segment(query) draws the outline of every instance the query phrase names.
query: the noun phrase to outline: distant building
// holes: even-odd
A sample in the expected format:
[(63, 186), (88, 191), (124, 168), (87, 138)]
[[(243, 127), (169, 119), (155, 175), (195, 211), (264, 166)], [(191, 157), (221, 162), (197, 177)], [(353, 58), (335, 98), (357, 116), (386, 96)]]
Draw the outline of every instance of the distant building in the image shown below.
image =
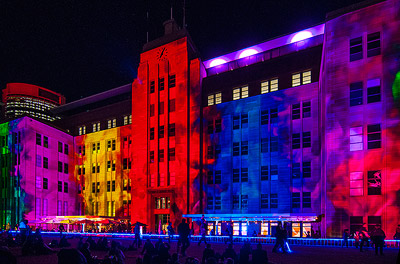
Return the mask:
[(26, 115), (48, 121), (53, 121), (57, 118), (51, 114), (50, 110), (55, 107), (65, 104), (65, 97), (62, 95), (45, 88), (34, 85), (22, 83), (9, 83), (2, 92), (3, 93), (2, 100), (4, 104), (4, 115), (6, 120), (8, 120)]

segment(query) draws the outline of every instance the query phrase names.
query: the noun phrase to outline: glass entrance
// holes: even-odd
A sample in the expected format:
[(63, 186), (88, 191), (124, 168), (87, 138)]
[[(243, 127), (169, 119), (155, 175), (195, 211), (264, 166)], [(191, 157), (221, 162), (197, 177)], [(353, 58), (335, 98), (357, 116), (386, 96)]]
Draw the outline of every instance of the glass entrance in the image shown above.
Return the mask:
[(155, 214), (155, 232), (159, 234), (164, 232), (167, 233), (167, 227), (170, 220), (170, 214)]

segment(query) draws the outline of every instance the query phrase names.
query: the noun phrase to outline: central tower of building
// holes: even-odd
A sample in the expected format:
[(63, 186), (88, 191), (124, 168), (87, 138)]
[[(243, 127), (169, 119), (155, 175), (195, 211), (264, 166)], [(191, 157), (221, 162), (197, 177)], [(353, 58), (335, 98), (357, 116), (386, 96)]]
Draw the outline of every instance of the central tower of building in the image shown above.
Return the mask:
[(200, 137), (201, 81), (205, 71), (197, 51), (185, 29), (180, 29), (173, 19), (164, 23), (165, 33), (162, 37), (145, 44), (142, 52), (137, 77), (132, 84), (132, 128), (133, 142), (132, 207), (132, 221), (140, 221), (147, 224), (151, 230), (164, 230), (170, 221), (176, 226), (181, 220), (182, 214), (201, 213), (200, 176)]

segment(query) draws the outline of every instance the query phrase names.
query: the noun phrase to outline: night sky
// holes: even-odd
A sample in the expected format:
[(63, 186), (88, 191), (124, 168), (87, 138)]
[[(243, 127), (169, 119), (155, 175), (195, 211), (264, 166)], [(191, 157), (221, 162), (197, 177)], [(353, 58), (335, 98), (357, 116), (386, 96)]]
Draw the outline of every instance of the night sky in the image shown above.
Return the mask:
[[(119, 0), (102, 1), (66, 0), (55, 0), (23, 1), (1, 0), (0, 5), (0, 88), (4, 89), (8, 82), (22, 82), (38, 85), (64, 94), (68, 102), (129, 83), (135, 78), (142, 46), (146, 41), (146, 31), (149, 31), (150, 40), (157, 38), (163, 34), (162, 22), (169, 19), (171, 2), (174, 7), (174, 17), (180, 26), (182, 25), (182, 1), (160, 0), (155, 1)], [(310, 0), (236, 1), (186, 0), (186, 21), (189, 32), (201, 54), (203, 60), (208, 59), (285, 34), (294, 32), (317, 24), (324, 21), (326, 13), (362, 1), (358, 0), (330, 0), (322, 1)], [(149, 22), (146, 21), (146, 10), (149, 10)]]

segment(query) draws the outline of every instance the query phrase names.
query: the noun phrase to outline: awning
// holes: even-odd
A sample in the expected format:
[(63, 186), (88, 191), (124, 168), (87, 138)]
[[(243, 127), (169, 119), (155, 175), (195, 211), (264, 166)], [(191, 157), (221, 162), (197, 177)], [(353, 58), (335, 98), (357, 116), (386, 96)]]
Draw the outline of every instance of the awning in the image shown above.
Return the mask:
[(190, 218), (194, 221), (200, 220), (204, 215), (205, 221), (279, 221), (300, 222), (298, 221), (311, 222), (316, 221), (318, 216), (314, 214), (304, 213), (269, 213), (265, 214), (184, 214), (183, 217)]

